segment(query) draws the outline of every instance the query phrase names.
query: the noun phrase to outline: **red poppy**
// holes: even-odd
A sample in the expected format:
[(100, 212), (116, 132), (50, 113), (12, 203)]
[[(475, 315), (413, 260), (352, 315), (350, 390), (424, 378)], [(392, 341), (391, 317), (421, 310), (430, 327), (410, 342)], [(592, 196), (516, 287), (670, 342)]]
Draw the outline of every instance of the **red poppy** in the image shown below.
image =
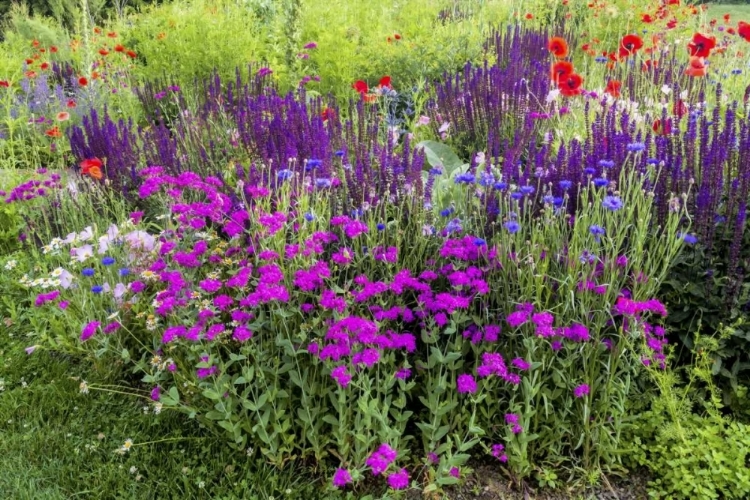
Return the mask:
[(114, 50), (117, 52), (123, 52), (125, 51), (125, 47), (123, 45), (117, 44), (116, 46), (115, 44)]
[(5, 80), (0, 80), (0, 87), (9, 88), (10, 86), (10, 85), (9, 81)]
[(58, 52), (58, 48), (55, 46), (51, 46), (50, 48), (50, 52), (52, 53), (56, 53)]
[(560, 59), (566, 57), (568, 54), (568, 46), (566, 42), (563, 38), (559, 37), (551, 37), (548, 42), (548, 49), (555, 57)]
[(137, 56), (137, 55), (134, 51), (130, 50), (129, 49), (126, 53), (128, 57), (132, 58), (136, 58)]
[(723, 16), (724, 21), (727, 23), (729, 22), (730, 18), (731, 17), (729, 13), (727, 13), (723, 15)]
[(688, 44), (688, 51), (691, 56), (702, 57), (708, 57), (711, 51), (716, 45), (716, 40), (714, 36), (708, 37), (700, 33), (695, 33), (692, 38), (692, 39)]
[(679, 6), (680, 4), (680, 0), (668, 0), (667, 3), (667, 5), (675, 5)]
[(34, 47), (38, 47), (40, 44), (41, 43), (37, 40), (33, 40), (32, 42), (32, 46)]
[(45, 53), (46, 51), (46, 49), (44, 48), (40, 48), (39, 51), (41, 53)]
[(615, 98), (619, 98), (621, 95), (621, 82), (617, 80), (609, 80), (605, 89), (605, 92), (609, 94)]
[(641, 18), (643, 22), (648, 23), (652, 23), (654, 20), (652, 16), (648, 14), (642, 14)]
[(685, 70), (685, 74), (692, 77), (701, 77), (705, 76), (707, 72), (706, 67), (704, 63), (704, 59), (702, 57), (692, 56), (690, 58), (690, 62), (687, 69)]
[(95, 80), (99, 79), (100, 75), (98, 72), (94, 71), (93, 71), (91, 75), (91, 77), (94, 81)]
[(46, 70), (49, 69), (49, 65), (50, 66), (48, 62), (44, 62), (40, 65), (40, 69), (42, 70)]
[(30, 65), (34, 63), (34, 60), (32, 59), (26, 59), (25, 62), (27, 65)]
[(709, 25), (712, 27), (715, 27), (717, 23), (717, 21), (716, 19), (712, 19), (709, 21)]
[(77, 105), (75, 100), (71, 99), (69, 99), (66, 104), (66, 107), (69, 108), (75, 108), (76, 106)]
[(106, 56), (110, 53), (109, 52), (106, 48), (102, 48), (98, 51), (101, 56)]
[(730, 27), (727, 29), (727, 33), (733, 35), (737, 34), (736, 33), (736, 30), (732, 27)]
[(55, 126), (45, 131), (45, 135), (50, 136), (48, 137), (58, 138), (62, 136), (61, 132), (57, 126)]
[(86, 86), (88, 83), (88, 79), (85, 77), (79, 77), (78, 82), (80, 86)]
[(668, 22), (666, 25), (667, 29), (672, 29), (676, 28), (677, 24), (677, 20), (675, 19), (673, 19), (669, 21)]
[(572, 63), (565, 61), (559, 61), (552, 64), (551, 69), (551, 80), (556, 83), (560, 81), (567, 76), (573, 73), (574, 69)]
[(356, 91), (362, 94), (367, 93), (369, 90), (367, 83), (362, 80), (357, 80), (352, 86)]
[(379, 86), (391, 89), (392, 88), (391, 83), (391, 77), (389, 76), (383, 76), (379, 81)]
[(93, 158), (84, 160), (80, 164), (81, 170), (84, 175), (89, 175), (94, 178), (98, 180), (102, 179), (102, 169), (103, 164), (101, 160), (97, 158)]
[(395, 32), (394, 37), (396, 40), (400, 40), (402, 38), (400, 34), (396, 33)]
[(110, 38), (115, 38), (117, 37), (117, 33), (115, 32), (108, 32), (107, 35)]
[(533, 19), (533, 14), (529, 13), (528, 12), (525, 16), (526, 19), (529, 20)]
[(570, 73), (560, 80), (558, 84), (558, 88), (560, 89), (562, 95), (570, 97), (578, 95), (582, 92), (581, 86), (583, 82), (583, 78), (579, 75), (575, 73)]
[(94, 33), (97, 34), (101, 34), (101, 28), (95, 27), (94, 29)]
[(740, 37), (750, 42), (750, 23), (745, 22), (741, 20), (738, 24), (737, 33)]
[(652, 125), (652, 128), (654, 132), (660, 135), (667, 135), (671, 134), (672, 129), (671, 124), (671, 120), (668, 119), (663, 122), (659, 119), (655, 119)]
[(25, 74), (26, 77), (32, 79), (36, 78), (37, 74), (35, 71), (31, 70), (32, 71), (27, 71)]
[(325, 107), (321, 113), (321, 117), (323, 121), (326, 121), (335, 117), (335, 112), (332, 108)]
[(634, 54), (643, 47), (643, 40), (637, 35), (634, 34), (624, 35), (620, 43), (619, 54), (620, 57), (628, 57)]

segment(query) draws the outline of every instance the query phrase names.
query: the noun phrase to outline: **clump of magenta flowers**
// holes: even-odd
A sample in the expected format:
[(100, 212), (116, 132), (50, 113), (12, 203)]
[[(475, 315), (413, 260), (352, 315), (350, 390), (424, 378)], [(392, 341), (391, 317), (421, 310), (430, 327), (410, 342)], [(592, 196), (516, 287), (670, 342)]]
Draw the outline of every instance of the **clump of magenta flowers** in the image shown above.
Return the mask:
[[(367, 475), (381, 476), (388, 487), (401, 490), (417, 482), (434, 491), (461, 480), (471, 456), (488, 456), (520, 481), (540, 466), (564, 463), (595, 471), (618, 467), (622, 446), (620, 435), (642, 365), (664, 363), (665, 332), (658, 321), (668, 313), (653, 294), (683, 241), (677, 236), (685, 215), (678, 198), (660, 226), (652, 220), (653, 191), (659, 169), (622, 169), (617, 182), (599, 185), (591, 178), (579, 184), (577, 197), (540, 183), (499, 187), (456, 182), (457, 202), (448, 209), (416, 210), (407, 201), (344, 213), (331, 185), (318, 184), (313, 171), (302, 169), (283, 175), (257, 167), (256, 177), (272, 181), (255, 185), (242, 171), (223, 180), (190, 172), (170, 174), (158, 166), (138, 171), (138, 196), (148, 203), (150, 214), (139, 212), (100, 233), (90, 229), (55, 241), (61, 259), (53, 274), (66, 280), (58, 294), (48, 289), (34, 298), (40, 310), (56, 316), (49, 326), (63, 348), (107, 359), (123, 359), (143, 374), (144, 392), (155, 406), (181, 410), (220, 430), (237, 448), (249, 448), (279, 466), (294, 457), (312, 458), (336, 467), (331, 487), (354, 487)], [(494, 214), (490, 217), (481, 191), (493, 189)]]

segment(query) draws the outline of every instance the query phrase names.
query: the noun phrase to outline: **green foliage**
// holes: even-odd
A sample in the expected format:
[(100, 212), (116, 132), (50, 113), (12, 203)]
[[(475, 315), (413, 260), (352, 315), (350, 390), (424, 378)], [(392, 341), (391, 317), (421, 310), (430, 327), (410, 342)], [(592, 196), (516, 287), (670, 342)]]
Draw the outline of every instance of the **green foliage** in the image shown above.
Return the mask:
[[(629, 458), (633, 464), (649, 468), (655, 478), (650, 484), (650, 494), (653, 498), (744, 499), (750, 495), (750, 470), (747, 465), (750, 458), (750, 426), (722, 414), (721, 395), (713, 384), (711, 367), (718, 344), (714, 339), (696, 336), (697, 357), (694, 365), (687, 370), (687, 384), (681, 384), (677, 374), (669, 370), (664, 371), (654, 368), (649, 372), (659, 391), (651, 404), (651, 408), (638, 416), (632, 438), (635, 446)], [(696, 384), (708, 387), (708, 393), (702, 398), (695, 390)]]

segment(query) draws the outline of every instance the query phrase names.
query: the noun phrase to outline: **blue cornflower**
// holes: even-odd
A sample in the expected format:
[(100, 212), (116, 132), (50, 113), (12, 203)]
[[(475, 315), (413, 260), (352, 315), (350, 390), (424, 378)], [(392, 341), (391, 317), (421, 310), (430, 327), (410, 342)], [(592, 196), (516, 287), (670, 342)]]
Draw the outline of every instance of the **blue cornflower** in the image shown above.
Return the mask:
[(730, 72), (734, 75), (740, 75), (742, 73), (742, 69), (741, 69), (737, 68), (739, 69), (734, 69)]
[(343, 157), (345, 153), (344, 152), (343, 150), (337, 150), (334, 154), (339, 157)]
[(473, 174), (469, 173), (464, 173), (456, 175), (454, 182), (457, 184), (463, 183), (470, 184), (475, 182), (475, 177)]
[(441, 175), (443, 172), (442, 168), (434, 167), (429, 170), (429, 174), (434, 175)]
[(523, 193), (519, 192), (515, 192), (511, 193), (510, 197), (515, 200), (519, 200), (523, 198)]
[(646, 147), (644, 143), (640, 142), (635, 142), (627, 145), (627, 150), (630, 152), (634, 153), (638, 153), (644, 151)]
[(714, 220), (716, 224), (720, 224), (726, 222), (726, 217), (718, 214), (716, 214)]
[(693, 235), (684, 233), (678, 233), (677, 237), (682, 239), (686, 244), (693, 245), (697, 243), (698, 241), (697, 237)]
[(292, 177), (293, 173), (290, 169), (282, 169), (277, 172), (277, 178), (282, 181), (285, 180), (290, 179), (288, 178)]
[(490, 173), (484, 172), (486, 173), (481, 174), (481, 175), (478, 182), (481, 186), (489, 186), (493, 185), (495, 181), (494, 176)]
[(554, 201), (554, 197), (551, 195), (545, 195), (543, 198), (543, 203), (545, 204), (552, 205)]
[(450, 208), (443, 209), (440, 213), (441, 216), (446, 217), (450, 216), (454, 211), (454, 208), (452, 207), (448, 207)]
[(101, 261), (103, 265), (107, 266), (111, 265), (115, 263), (115, 259), (111, 257), (108, 256), (101, 259), (103, 260)]
[(312, 222), (314, 219), (315, 218), (313, 214), (309, 212), (304, 214), (304, 219), (309, 222)]
[(319, 188), (327, 188), (331, 187), (332, 184), (330, 179), (324, 178), (319, 178), (317, 179), (316, 180), (316, 187)]
[(601, 56), (599, 56), (595, 58), (595, 61), (599, 63), (605, 63), (608, 61), (607, 57)]
[(600, 237), (605, 234), (605, 230), (602, 226), (596, 225), (591, 225), (589, 229), (590, 233), (594, 236), (594, 238), (597, 243), (600, 242)]
[(506, 182), (503, 182), (501, 181), (494, 184), (494, 188), (497, 190), (503, 190), (507, 189), (508, 185)]
[(615, 166), (615, 162), (611, 160), (600, 160), (598, 163), (599, 166), (605, 168), (612, 168)]
[(586, 167), (583, 172), (587, 175), (593, 175), (596, 173), (596, 169), (592, 167)]
[(504, 223), (504, 227), (508, 230), (509, 233), (513, 234), (517, 233), (520, 229), (520, 225), (515, 221), (510, 221)]
[(486, 244), (486, 240), (478, 237), (473, 240), (474, 245), (478, 247), (487, 245)]
[(654, 165), (655, 165), (659, 164), (659, 160), (655, 158), (648, 158), (647, 160), (647, 164)]
[(322, 160), (318, 159), (308, 159), (305, 165), (305, 170), (308, 171), (312, 170), (321, 166), (322, 164)]
[(609, 182), (606, 178), (598, 178), (594, 179), (594, 185), (599, 188), (602, 187), (607, 186)]
[(566, 180), (560, 180), (559, 183), (560, 188), (564, 190), (567, 190), (571, 188), (573, 184), (572, 181)]
[(386, 227), (385, 224), (381, 223), (378, 223), (377, 226), (376, 225), (378, 231), (383, 231), (385, 228)]
[(527, 195), (531, 194), (535, 192), (535, 188), (532, 186), (527, 185), (526, 186), (522, 186), (519, 190), (523, 195)]
[(351, 218), (355, 219), (359, 219), (363, 214), (363, 210), (361, 209), (352, 209), (350, 213)]
[(103, 287), (99, 285), (96, 285), (91, 287), (91, 292), (93, 292), (95, 294), (99, 294), (103, 291)]
[(456, 218), (452, 220), (447, 224), (445, 229), (447, 233), (460, 232), (464, 228), (462, 228), (460, 219)]
[(555, 197), (553, 200), (553, 205), (558, 208), (562, 206), (563, 205), (564, 199), (561, 197)]
[(616, 211), (622, 208), (623, 204), (620, 198), (616, 196), (605, 196), (602, 202), (602, 206), (607, 209), (612, 211)]
[(130, 274), (130, 270), (127, 268), (121, 268), (120, 270), (119, 268), (118, 274), (121, 276), (126, 276)]
[(83, 275), (89, 277), (94, 275), (95, 274), (95, 270), (91, 268), (84, 268), (81, 272)]

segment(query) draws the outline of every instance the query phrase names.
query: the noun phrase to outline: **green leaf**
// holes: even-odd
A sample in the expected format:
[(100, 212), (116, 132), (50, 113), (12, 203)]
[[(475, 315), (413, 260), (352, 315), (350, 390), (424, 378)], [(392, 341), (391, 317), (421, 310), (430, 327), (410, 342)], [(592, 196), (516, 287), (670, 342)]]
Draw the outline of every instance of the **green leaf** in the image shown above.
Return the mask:
[(429, 140), (417, 143), (417, 148), (423, 147), (428, 164), (432, 167), (444, 167), (444, 172), (449, 176), (455, 170), (460, 167), (463, 163), (451, 148), (445, 144)]

